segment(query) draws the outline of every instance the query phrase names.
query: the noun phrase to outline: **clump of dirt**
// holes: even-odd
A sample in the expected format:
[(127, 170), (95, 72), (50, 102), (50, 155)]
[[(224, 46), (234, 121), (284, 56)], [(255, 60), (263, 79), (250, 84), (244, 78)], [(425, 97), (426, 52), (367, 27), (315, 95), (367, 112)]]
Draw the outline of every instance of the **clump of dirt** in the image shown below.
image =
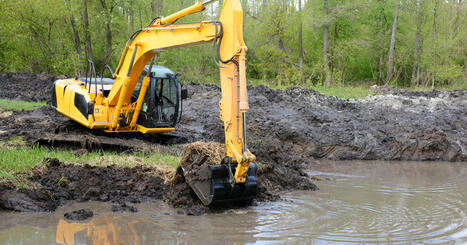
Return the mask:
[(119, 203), (113, 204), (111, 210), (114, 212), (131, 212), (133, 213), (138, 212), (138, 209), (135, 207), (127, 204), (123, 202), (124, 203)]
[(54, 211), (58, 206), (58, 202), (54, 200), (53, 196), (50, 192), (43, 188), (35, 189), (30, 189), (22, 188), (18, 189), (11, 183), (0, 183), (0, 209), (12, 210), (22, 212), (32, 211), (35, 212)]
[(80, 221), (88, 219), (94, 216), (94, 212), (88, 209), (81, 209), (79, 210), (78, 210), (70, 212), (64, 214), (64, 218), (70, 220), (75, 220)]
[(196, 181), (205, 181), (209, 179), (209, 172), (205, 171), (208, 169), (208, 165), (213, 165), (220, 164), (222, 160), (226, 155), (226, 150), (223, 146), (216, 142), (196, 142), (185, 146), (181, 162), (177, 169), (173, 182), (177, 181), (181, 177), (179, 173), (183, 173), (184, 180), (188, 183), (192, 183)]
[[(177, 168), (175, 173), (172, 177), (170, 183), (170, 188), (164, 197), (167, 202), (175, 207), (183, 207), (183, 208), (196, 206), (200, 209), (204, 209), (201, 202), (188, 184), (197, 181), (205, 181), (209, 179), (209, 173), (206, 172), (208, 165), (215, 164), (220, 164), (222, 160), (226, 155), (225, 147), (216, 142), (196, 142), (185, 146), (181, 163)], [(200, 211), (195, 212), (200, 214)]]

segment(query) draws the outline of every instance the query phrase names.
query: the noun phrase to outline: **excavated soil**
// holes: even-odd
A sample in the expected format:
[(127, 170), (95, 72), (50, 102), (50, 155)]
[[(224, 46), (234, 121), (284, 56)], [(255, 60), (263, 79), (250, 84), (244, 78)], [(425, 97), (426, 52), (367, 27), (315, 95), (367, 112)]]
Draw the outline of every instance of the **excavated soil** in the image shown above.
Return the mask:
[[(424, 92), (402, 91), (392, 94), (370, 96), (360, 100), (348, 100), (324, 95), (312, 90), (293, 87), (283, 90), (275, 90), (262, 86), (249, 88), (248, 135), (249, 149), (256, 154), (260, 162), (274, 163), (278, 166), (287, 166), (291, 169), (301, 164), (307, 164), (314, 159), (351, 160), (363, 159), (368, 160), (410, 160), (467, 161), (467, 136), (466, 132), (467, 118), (467, 91), (438, 91)], [(220, 97), (220, 90), (217, 86), (189, 85), (190, 97), (184, 104), (185, 111), (178, 130), (191, 135), (197, 140), (201, 139), (222, 142), (223, 136), (222, 123), (217, 119), (218, 113), (217, 103)]]
[(191, 189), (188, 184), (198, 180), (201, 181), (207, 181), (210, 175), (205, 171), (210, 164), (219, 164), (226, 153), (225, 147), (222, 147), (219, 143), (213, 142), (196, 142), (186, 146), (184, 150), (181, 162), (177, 168), (175, 173), (170, 180), (170, 187), (166, 197), (167, 201), (175, 207), (194, 206), (202, 206), (201, 201), (197, 198), (195, 193)]
[(53, 86), (53, 82), (57, 79), (55, 76), (51, 76), (43, 74), (19, 73), (4, 73), (0, 75), (0, 98), (9, 99), (23, 100), (28, 101), (49, 101), (51, 98), (51, 93)]
[[(412, 160), (467, 161), (467, 137), (466, 133), (467, 117), (467, 91), (441, 91), (419, 92), (395, 90), (387, 94), (375, 95), (359, 100), (349, 100), (323, 95), (313, 90), (292, 87), (285, 90), (275, 90), (262, 86), (249, 88), (248, 137), (249, 149), (256, 155), (260, 165), (258, 176), (260, 187), (258, 200), (276, 200), (278, 191), (299, 189), (312, 190), (316, 188), (305, 171), (314, 159), (351, 160)], [(155, 148), (178, 155), (182, 154), (181, 147), (167, 146), (198, 141), (224, 142), (223, 125), (218, 117), (219, 86), (188, 84), (189, 98), (184, 102), (182, 119), (175, 133), (158, 135), (122, 134), (112, 135), (88, 130), (58, 114), (50, 106), (31, 111), (15, 112), (8, 115), (0, 115), (0, 140), (5, 140), (15, 135), (21, 135), (30, 144), (38, 143), (46, 146), (93, 150), (98, 149), (130, 152), (135, 151), (150, 151)], [(48, 181), (37, 177), (36, 181), (44, 185), (43, 189), (13, 191), (14, 187), (8, 184), (0, 184), (0, 200), (14, 192), (28, 200), (41, 200), (40, 208), (28, 208), (28, 202), (16, 209), (3, 201), (0, 207), (18, 210), (51, 210), (64, 199), (113, 201), (121, 203), (141, 200), (145, 197), (162, 198), (162, 193), (167, 193), (165, 199), (174, 205), (195, 207), (190, 213), (199, 213), (198, 203), (182, 178), (175, 178), (170, 182), (161, 181), (167, 176), (140, 168), (122, 170), (116, 167), (106, 168), (58, 164), (50, 174), (44, 176)], [(48, 88), (52, 81), (41, 80), (43, 75), (21, 74), (0, 74), (1, 89), (0, 98), (19, 98), (25, 100), (45, 100), (50, 93)], [(53, 171), (64, 174), (75, 171), (83, 180), (90, 178), (97, 171), (104, 188), (88, 190), (92, 183), (82, 182), (84, 187), (72, 190), (65, 187), (52, 188), (61, 174), (54, 175)], [(145, 183), (156, 189), (152, 192), (137, 192), (134, 185)], [(31, 81), (49, 86), (37, 86), (34, 95), (23, 91)], [(49, 192), (59, 197), (51, 201), (46, 198)], [(113, 181), (120, 183), (109, 187), (105, 184)], [(150, 178), (160, 178), (159, 182), (151, 183)], [(120, 176), (128, 181), (119, 182), (118, 177), (111, 176)], [(92, 197), (84, 194), (99, 193)], [(15, 82), (21, 85), (10, 85)]]
[(41, 187), (37, 189), (22, 189), (16, 190), (12, 184), (6, 183), (0, 184), (0, 208), (18, 211), (53, 211), (59, 206), (64, 204), (70, 200), (75, 200), (80, 202), (87, 201), (99, 201), (112, 202), (118, 204), (115, 211), (127, 210), (131, 210), (130, 206), (126, 206), (125, 202), (138, 203), (142, 201), (162, 199), (164, 194), (167, 190), (166, 178), (172, 173), (162, 170), (140, 166), (130, 168), (130, 167), (107, 166), (105, 167), (86, 165), (82, 166), (71, 164), (65, 164), (54, 158), (46, 158), (43, 162), (36, 167), (30, 180), (39, 184)]

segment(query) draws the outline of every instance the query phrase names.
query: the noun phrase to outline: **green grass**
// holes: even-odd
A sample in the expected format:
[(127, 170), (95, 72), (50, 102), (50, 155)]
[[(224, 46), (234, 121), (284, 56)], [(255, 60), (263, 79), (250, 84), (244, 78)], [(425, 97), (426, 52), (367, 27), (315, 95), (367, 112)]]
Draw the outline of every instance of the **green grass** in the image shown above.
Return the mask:
[[(36, 146), (32, 147), (22, 146), (19, 144), (11, 146), (11, 144), (5, 145), (0, 145), (0, 182), (10, 181), (17, 186), (30, 186), (31, 184), (26, 178), (32, 174), (33, 168), (40, 164), (44, 158), (48, 157), (52, 158), (56, 158), (63, 162), (81, 165), (87, 164), (95, 166), (107, 166), (115, 164), (120, 167), (133, 167), (139, 165), (143, 165), (149, 167), (170, 170), (176, 168), (181, 160), (179, 156), (172, 155), (155, 151), (148, 153), (139, 152), (132, 154), (122, 154), (110, 152), (91, 152), (78, 155), (69, 150), (57, 149), (50, 149)], [(18, 142), (18, 139), (13, 140)]]
[(0, 111), (16, 111), (29, 110), (33, 110), (43, 106), (45, 106), (48, 104), (45, 102), (31, 102), (19, 100), (12, 100), (0, 99)]

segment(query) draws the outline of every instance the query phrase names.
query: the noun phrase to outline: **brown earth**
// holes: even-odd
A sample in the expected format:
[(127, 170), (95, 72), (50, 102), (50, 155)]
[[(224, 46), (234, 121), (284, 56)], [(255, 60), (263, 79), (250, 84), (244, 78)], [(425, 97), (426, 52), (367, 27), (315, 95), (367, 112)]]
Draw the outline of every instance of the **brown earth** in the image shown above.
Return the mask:
[(130, 168), (130, 167), (109, 166), (105, 167), (86, 165), (82, 166), (71, 164), (65, 164), (54, 158), (47, 158), (36, 167), (30, 180), (40, 185), (40, 188), (34, 189), (21, 189), (17, 190), (13, 185), (6, 183), (0, 184), (0, 208), (18, 211), (53, 211), (60, 205), (64, 205), (68, 200), (83, 201), (102, 201), (120, 204), (127, 202), (136, 203), (149, 200), (162, 199), (164, 194), (167, 190), (167, 186), (165, 178), (171, 174), (170, 172), (157, 169), (140, 166)]
[(51, 97), (50, 94), (52, 90), (53, 83), (56, 78), (55, 76), (51, 76), (44, 74), (18, 73), (0, 73), (0, 98), (9, 99), (23, 100), (28, 101), (49, 101)]
[[(263, 86), (249, 88), (250, 109), (248, 113), (248, 142), (250, 150), (256, 155), (261, 167), (258, 174), (260, 186), (259, 200), (275, 200), (279, 190), (316, 189), (306, 172), (313, 159), (349, 160), (354, 159), (377, 160), (416, 160), (467, 161), (467, 109), (467, 91), (443, 91), (417, 92), (398, 90), (390, 94), (370, 96), (361, 100), (348, 100), (324, 95), (312, 90), (292, 87), (285, 90), (273, 90)], [(58, 114), (48, 106), (33, 111), (15, 112), (9, 116), (0, 118), (0, 140), (5, 140), (15, 135), (21, 135), (30, 144), (37, 143), (48, 146), (90, 150), (97, 149), (129, 152), (134, 151), (149, 151), (156, 147), (173, 154), (181, 154), (180, 147), (169, 147), (169, 145), (199, 141), (223, 142), (223, 126), (218, 117), (219, 86), (188, 84), (189, 98), (185, 101), (182, 119), (175, 133), (154, 135), (126, 134), (111, 135), (88, 130)], [(17, 191), (25, 198), (42, 200), (37, 210), (46, 210), (60, 204), (60, 200), (94, 200), (124, 202), (139, 201), (146, 197), (160, 199), (164, 192), (181, 194), (172, 198), (167, 194), (166, 199), (176, 206), (198, 206), (193, 193), (184, 182), (158, 182), (157, 191), (139, 194), (133, 181), (118, 182), (113, 176), (122, 176), (151, 185), (150, 178), (166, 178), (165, 174), (139, 168), (122, 170), (116, 167), (104, 168), (59, 164), (54, 171), (65, 174), (69, 171), (85, 175), (83, 179), (91, 178), (96, 171), (108, 173), (99, 177), (98, 189), (88, 190), (93, 184), (77, 182), (86, 187), (71, 191), (65, 188), (55, 193), (50, 186), (62, 176), (51, 173), (36, 180), (45, 187), (31, 193), (26, 190)], [(16, 91), (25, 89), (29, 83), (45, 84), (44, 80), (34, 78), (33, 74), (0, 74), (0, 86), (14, 82), (22, 85), (8, 85), (0, 90), (1, 98), (19, 98), (33, 101), (38, 99), (29, 93)], [(0, 197), (9, 196), (14, 188), (7, 184), (0, 184)], [(35, 93), (44, 97), (50, 93), (47, 87), (37, 86)], [(47, 191), (59, 196), (58, 201), (52, 202), (47, 201)], [(111, 180), (121, 184), (107, 188)], [(195, 208), (189, 212), (198, 213), (199, 209)], [(85, 194), (99, 193), (91, 197)], [(2, 205), (8, 209), (12, 206)]]

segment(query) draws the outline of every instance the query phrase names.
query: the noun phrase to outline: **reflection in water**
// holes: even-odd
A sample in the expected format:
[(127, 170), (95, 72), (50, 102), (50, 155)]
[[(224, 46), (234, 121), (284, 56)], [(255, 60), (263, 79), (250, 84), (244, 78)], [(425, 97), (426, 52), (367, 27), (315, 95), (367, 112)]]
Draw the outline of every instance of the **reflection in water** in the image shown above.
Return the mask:
[(136, 223), (137, 224), (141, 222), (136, 219), (128, 219), (121, 217), (114, 217), (108, 214), (105, 214), (93, 217), (88, 223), (70, 223), (62, 219), (58, 222), (56, 232), (56, 242), (60, 244), (76, 245), (75, 239), (82, 239), (84, 234), (85, 238), (81, 241), (78, 241), (78, 244), (82, 244), (86, 241), (90, 243), (87, 244), (103, 245), (120, 244), (137, 245), (141, 244), (140, 237), (135, 228)]
[[(316, 182), (321, 190), (317, 192), (299, 192), (283, 193), (283, 200), (271, 203), (260, 203), (258, 206), (215, 213), (199, 217), (176, 215), (176, 210), (171, 209), (161, 202), (142, 204), (137, 206), (140, 211), (135, 214), (111, 213), (109, 203), (80, 203), (65, 207), (52, 214), (22, 213), (0, 213), (0, 244), (106, 244), (218, 244), (283, 243), (344, 244), (379, 243), (406, 244), (435, 243), (460, 244), (467, 243), (467, 167), (465, 163), (396, 162), (326, 162), (315, 162), (309, 175), (322, 177), (323, 181)], [(63, 220), (63, 213), (81, 208), (89, 208), (99, 215), (83, 223)]]

